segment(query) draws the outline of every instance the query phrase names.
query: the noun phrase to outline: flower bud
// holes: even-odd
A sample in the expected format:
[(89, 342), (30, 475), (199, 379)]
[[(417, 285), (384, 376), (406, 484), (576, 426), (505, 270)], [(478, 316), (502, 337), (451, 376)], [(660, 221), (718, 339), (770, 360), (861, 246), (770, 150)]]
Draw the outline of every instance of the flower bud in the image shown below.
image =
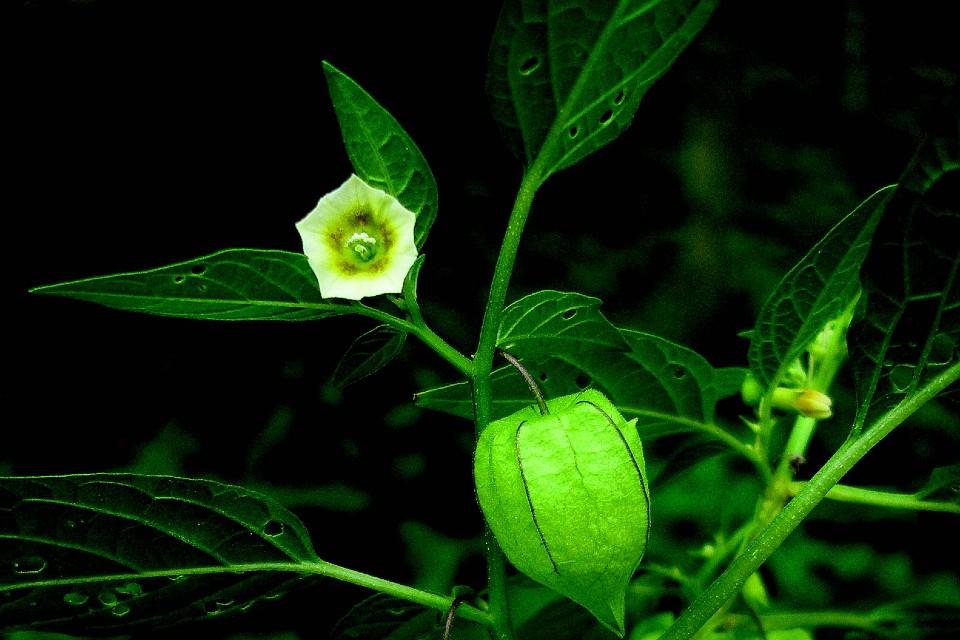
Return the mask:
[(752, 374), (748, 373), (745, 377), (741, 387), (741, 397), (744, 404), (751, 406), (755, 406), (759, 404), (763, 396), (764, 389)]
[(777, 388), (773, 395), (773, 406), (782, 409), (793, 411), (804, 416), (820, 420), (830, 418), (832, 414), (832, 401), (830, 397), (821, 392), (810, 389), (799, 389)]
[(645, 551), (650, 521), (648, 488), (640, 440), (633, 421), (626, 421), (614, 405), (599, 391), (588, 390), (547, 401), (547, 415), (541, 415), (532, 407), (491, 423), (480, 436), (475, 457), (475, 480), (480, 506), (492, 531), (508, 559), (524, 574), (581, 604), (610, 629), (622, 636), (624, 631), (624, 593)]

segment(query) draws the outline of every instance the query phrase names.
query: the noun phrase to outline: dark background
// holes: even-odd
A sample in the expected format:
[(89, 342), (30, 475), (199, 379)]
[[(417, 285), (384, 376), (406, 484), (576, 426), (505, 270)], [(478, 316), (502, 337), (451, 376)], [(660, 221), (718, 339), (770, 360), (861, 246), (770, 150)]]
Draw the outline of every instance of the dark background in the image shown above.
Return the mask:
[[(471, 354), (486, 289), (520, 172), (487, 112), (482, 78), (499, 3), (477, 2), (455, 10), (416, 3), (54, 1), (21, 2), (13, 58), (7, 203), (7, 405), (0, 473), (39, 474), (127, 469), (208, 477), (276, 489), (321, 487), (288, 499), (311, 528), (320, 557), (403, 581), (419, 568), (406, 549), (423, 543), (414, 520), (452, 539), (473, 539), (481, 526), (471, 495), (469, 423), (410, 409), (411, 393), (456, 374), (416, 343), (382, 375), (339, 393), (327, 383), (346, 344), (370, 324), (351, 318), (312, 323), (207, 323), (126, 314), (81, 303), (28, 295), (31, 286), (103, 273), (152, 267), (235, 246), (299, 250), (294, 223), (351, 172), (324, 84), (320, 61), (329, 60), (371, 92), (401, 122), (431, 162), (440, 187), (440, 213), (427, 246), (419, 293), (429, 320), (456, 346)], [(954, 20), (948, 3), (890, 4), (847, 0), (804, 3), (724, 2), (698, 40), (644, 99), (631, 130), (600, 153), (549, 180), (535, 205), (520, 254), (511, 299), (540, 287), (575, 290), (601, 297), (612, 320), (693, 346), (717, 365), (743, 365), (747, 342), (739, 337), (779, 278), (834, 221), (879, 187), (896, 180), (923, 134), (926, 114), (960, 75)], [(892, 437), (855, 471), (853, 481), (915, 489), (933, 466), (955, 462), (956, 432), (921, 427)], [(300, 628), (321, 597), (331, 619), (362, 591), (327, 587), (222, 628)], [(827, 539), (865, 539), (895, 548), (951, 524), (938, 516), (906, 516), (877, 527), (835, 526)], [(957, 551), (912, 545), (918, 572), (957, 565)], [(480, 585), (483, 566), (469, 543), (458, 581)], [(842, 436), (826, 433), (811, 449), (812, 465), (822, 462)]]

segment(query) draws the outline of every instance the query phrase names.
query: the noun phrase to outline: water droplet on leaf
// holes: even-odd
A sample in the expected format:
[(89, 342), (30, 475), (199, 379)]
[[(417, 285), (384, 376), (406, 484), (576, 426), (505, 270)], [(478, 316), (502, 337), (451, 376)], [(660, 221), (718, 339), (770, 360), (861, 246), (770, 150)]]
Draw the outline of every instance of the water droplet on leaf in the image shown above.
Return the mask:
[(68, 592), (63, 596), (63, 600), (66, 604), (74, 606), (79, 606), (85, 604), (89, 600), (89, 596), (85, 594), (78, 592)]
[(111, 614), (116, 617), (122, 617), (128, 615), (131, 611), (131, 606), (126, 603), (119, 603), (111, 609)]

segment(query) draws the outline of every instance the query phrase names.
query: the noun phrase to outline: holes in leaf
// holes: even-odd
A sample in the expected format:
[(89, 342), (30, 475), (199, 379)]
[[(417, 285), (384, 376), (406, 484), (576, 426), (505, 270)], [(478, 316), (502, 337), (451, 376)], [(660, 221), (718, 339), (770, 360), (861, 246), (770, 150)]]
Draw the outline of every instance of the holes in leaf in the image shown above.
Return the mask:
[(687, 373), (686, 369), (681, 366), (674, 366), (672, 370), (672, 374), (675, 379), (680, 380), (686, 377)]
[(568, 130), (568, 134), (571, 139), (573, 139), (577, 137), (579, 133), (579, 129), (577, 126), (573, 126)]
[(540, 382), (545, 383), (548, 379), (548, 374), (545, 372), (540, 372), (539, 376), (538, 377), (540, 381)]
[(116, 594), (109, 590), (103, 590), (98, 593), (97, 598), (100, 604), (107, 608), (113, 608), (119, 603), (119, 599)]
[(570, 320), (575, 317), (577, 313), (577, 309), (567, 309), (562, 315), (563, 320)]
[(575, 384), (579, 389), (583, 390), (589, 387), (592, 381), (591, 377), (584, 372), (580, 372), (577, 376), (575, 380)]
[(207, 286), (204, 284), (198, 284), (197, 287), (198, 291), (203, 292), (204, 292), (207, 290)]
[(183, 275), (177, 275), (173, 277), (173, 282), (176, 284), (182, 284), (185, 280), (185, 276)]
[(37, 556), (27, 556), (15, 560), (12, 564), (14, 573), (21, 574), (38, 574), (44, 571), (47, 566), (47, 562), (44, 558)]
[(955, 347), (954, 341), (950, 336), (945, 333), (939, 333), (934, 338), (932, 342), (928, 360), (929, 364), (943, 365), (948, 364), (953, 360)]
[(539, 68), (541, 61), (539, 57), (535, 56), (531, 56), (523, 61), (520, 65), (519, 70), (519, 74), (526, 76), (531, 74)]
[(205, 273), (207, 269), (207, 265), (203, 264), (194, 265), (191, 269), (191, 272), (195, 275), (201, 275)]
[(895, 392), (900, 393), (906, 392), (910, 386), (913, 378), (914, 371), (914, 367), (909, 365), (901, 364), (894, 367), (890, 373), (890, 381)]
[(283, 523), (275, 520), (270, 520), (265, 524), (263, 528), (263, 532), (266, 536), (273, 537), (283, 534), (285, 528)]
[(612, 120), (613, 116), (613, 112), (610, 108), (604, 112), (600, 115), (599, 121), (601, 125), (606, 125)]
[(618, 105), (622, 104), (625, 98), (625, 92), (626, 91), (622, 90), (613, 98), (613, 103), (614, 105)]

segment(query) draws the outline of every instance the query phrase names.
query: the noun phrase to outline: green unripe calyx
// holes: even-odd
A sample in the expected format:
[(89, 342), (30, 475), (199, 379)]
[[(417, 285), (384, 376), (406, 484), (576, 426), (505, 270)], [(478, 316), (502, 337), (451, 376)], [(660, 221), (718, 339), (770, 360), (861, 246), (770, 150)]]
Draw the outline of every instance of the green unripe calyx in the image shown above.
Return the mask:
[(491, 423), (480, 436), (475, 457), (475, 480), (479, 503), (490, 527), (508, 559), (524, 574), (581, 604), (610, 629), (622, 636), (624, 631), (624, 594), (646, 548), (650, 519), (648, 486), (640, 440), (633, 421), (626, 421), (614, 405), (599, 391), (588, 390), (546, 401), (547, 413), (543, 416), (533, 406)]

